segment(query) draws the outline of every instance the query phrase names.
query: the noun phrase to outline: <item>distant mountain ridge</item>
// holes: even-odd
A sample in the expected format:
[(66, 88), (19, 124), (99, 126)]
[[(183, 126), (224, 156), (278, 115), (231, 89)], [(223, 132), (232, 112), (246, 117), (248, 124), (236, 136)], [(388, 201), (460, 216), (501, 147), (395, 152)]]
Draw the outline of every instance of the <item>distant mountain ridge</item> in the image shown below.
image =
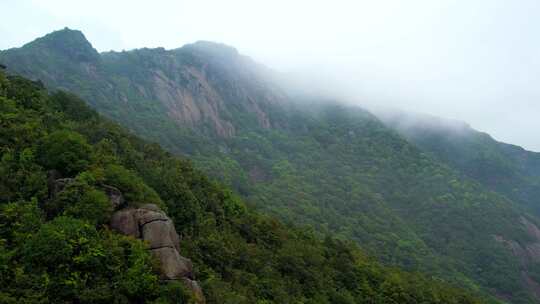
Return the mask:
[[(154, 49), (98, 53), (87, 43), (80, 41), (81, 32), (63, 29), (20, 48), (0, 52), (0, 63), (5, 64), (10, 72), (41, 80), (50, 87), (65, 89), (83, 96), (92, 107), (147, 139), (159, 142), (171, 152), (189, 155), (196, 166), (234, 188), (251, 204), (264, 211), (296, 224), (309, 225), (321, 234), (330, 233), (341, 238), (352, 239), (386, 263), (428, 273), (435, 277), (515, 303), (534, 303), (540, 298), (535, 286), (540, 280), (540, 272), (535, 265), (535, 255), (515, 254), (518, 247), (524, 252), (535, 247), (538, 241), (533, 228), (539, 226), (538, 218), (525, 211), (522, 202), (489, 186), (446, 160), (440, 159), (393, 126), (389, 127), (365, 110), (320, 100), (292, 100), (273, 79), (272, 73), (229, 47), (207, 42), (200, 42), (174, 50)], [(65, 56), (65, 50), (74, 50), (74, 54)], [(78, 40), (80, 47), (70, 46)]]
[[(162, 123), (172, 125), (168, 128), (173, 128), (178, 125), (187, 126), (223, 137), (231, 137), (241, 125), (235, 125), (234, 121), (229, 118), (233, 115), (243, 115), (263, 127), (269, 127), (272, 121), (264, 107), (268, 104), (276, 104), (286, 98), (277, 86), (272, 86), (268, 81), (260, 82), (266, 69), (257, 65), (248, 58), (240, 55), (234, 48), (221, 44), (202, 41), (173, 50), (166, 50), (162, 48), (150, 49), (141, 49), (125, 52), (112, 52), (98, 53), (91, 45), (80, 31), (65, 29), (54, 32), (16, 49), (12, 49), (2, 52), (3, 61), (8, 62), (15, 61), (19, 63), (12, 70), (33, 79), (39, 79), (49, 86), (78, 92), (105, 115), (127, 124), (129, 128), (139, 129), (141, 124), (133, 125), (125, 117), (143, 111), (161, 118), (166, 115), (168, 120)], [(143, 123), (149, 125), (154, 124), (152, 117)]]
[(537, 215), (540, 215), (540, 153), (528, 151), (521, 147), (496, 141), (488, 134), (477, 131), (466, 124), (431, 116), (396, 111), (392, 114), (388, 113), (379, 115), (385, 123), (427, 152), (468, 176), (478, 181), (493, 191), (498, 192), (519, 203)]

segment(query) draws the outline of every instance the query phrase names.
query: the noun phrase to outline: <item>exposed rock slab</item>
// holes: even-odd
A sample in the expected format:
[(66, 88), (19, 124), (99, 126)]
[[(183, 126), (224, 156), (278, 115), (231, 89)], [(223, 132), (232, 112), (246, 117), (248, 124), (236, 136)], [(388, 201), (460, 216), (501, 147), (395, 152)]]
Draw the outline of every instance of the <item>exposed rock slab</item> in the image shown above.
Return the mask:
[(146, 225), (148, 223), (156, 221), (161, 221), (166, 222), (171, 220), (166, 216), (166, 214), (161, 211), (156, 211), (148, 209), (143, 208), (139, 208), (135, 210), (134, 211), (134, 217), (136, 218), (139, 225), (142, 226)]
[(110, 223), (110, 227), (120, 233), (131, 236), (137, 238), (141, 238), (141, 234), (139, 228), (139, 226), (134, 216), (135, 209), (127, 208), (128, 209), (123, 209), (115, 212), (112, 216)]
[[(157, 205), (151, 204), (146, 204), (142, 205), (137, 208), (130, 207), (119, 209), (125, 205), (125, 200), (123, 195), (119, 189), (108, 185), (100, 185), (99, 187), (107, 196), (111, 204), (116, 211), (113, 214), (110, 221), (110, 228), (122, 234), (143, 240), (148, 243), (149, 249), (154, 257), (160, 262), (160, 267), (161, 279), (165, 281), (182, 281), (193, 293), (198, 303), (205, 303), (204, 295), (197, 281), (193, 280), (193, 268), (191, 260), (180, 255), (180, 240), (172, 221)], [(49, 196), (52, 198), (65, 189), (66, 186), (76, 180), (73, 178), (61, 178), (57, 172), (50, 171), (49, 174)]]
[(143, 240), (147, 241), (151, 249), (164, 247), (168, 247), (176, 249), (176, 245), (178, 244), (178, 237), (172, 224), (170, 221), (164, 221), (156, 220), (158, 221), (147, 222), (142, 228), (142, 232)]
[(169, 247), (162, 247), (164, 248), (151, 249), (153, 255), (160, 261), (161, 271), (161, 278), (165, 280), (179, 280), (185, 277), (187, 278), (192, 277), (192, 262), (188, 259), (181, 256), (176, 249)]
[(183, 282), (186, 286), (192, 290), (199, 303), (204, 303), (204, 296), (200, 287), (197, 282), (193, 280), (193, 268), (191, 260), (180, 255), (179, 237), (172, 221), (158, 206), (151, 204), (147, 204), (136, 208), (126, 208), (116, 211), (111, 218), (110, 227), (120, 233), (141, 239), (148, 243), (152, 255), (158, 259), (160, 264), (161, 279), (165, 281), (175, 280)]

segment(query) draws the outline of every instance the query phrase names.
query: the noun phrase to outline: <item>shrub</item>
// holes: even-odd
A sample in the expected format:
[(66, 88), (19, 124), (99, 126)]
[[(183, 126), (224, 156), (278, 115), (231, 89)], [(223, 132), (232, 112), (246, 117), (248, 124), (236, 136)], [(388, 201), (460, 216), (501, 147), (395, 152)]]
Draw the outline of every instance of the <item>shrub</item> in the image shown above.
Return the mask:
[(47, 279), (47, 283), (33, 286), (34, 292), (42, 292), (51, 303), (130, 303), (137, 302), (144, 303), (151, 299), (156, 299), (159, 286), (159, 280), (154, 270), (151, 256), (142, 242), (114, 234), (107, 231), (100, 231), (85, 221), (64, 216), (60, 216), (49, 222), (42, 225), (40, 230), (27, 240), (22, 249), (22, 260), (25, 272), (33, 276)]
[(82, 173), (74, 181), (66, 185), (64, 189), (51, 200), (45, 203), (44, 207), (49, 218), (62, 214), (85, 220), (95, 225), (106, 223), (109, 219), (113, 210), (113, 207), (105, 193), (97, 189), (92, 185), (88, 183), (87, 174)]
[(114, 186), (120, 189), (124, 195), (127, 202), (131, 204), (149, 203), (158, 205), (162, 208), (166, 208), (157, 193), (153, 189), (146, 185), (140, 177), (135, 173), (119, 165), (110, 165), (105, 168), (105, 180), (107, 184)]
[(92, 149), (81, 134), (72, 131), (64, 130), (56, 131), (45, 137), (40, 146), (38, 155), (40, 163), (47, 169), (56, 169), (64, 175), (67, 176), (72, 176), (84, 170), (89, 166), (91, 157)]

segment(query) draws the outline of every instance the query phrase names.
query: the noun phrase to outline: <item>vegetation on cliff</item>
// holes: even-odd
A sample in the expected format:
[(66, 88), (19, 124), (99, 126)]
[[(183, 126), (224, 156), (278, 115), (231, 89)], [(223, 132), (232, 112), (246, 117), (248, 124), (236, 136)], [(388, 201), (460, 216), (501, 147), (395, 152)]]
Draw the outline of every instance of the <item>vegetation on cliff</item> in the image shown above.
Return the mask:
[[(173, 157), (158, 146), (134, 137), (115, 124), (102, 118), (73, 95), (61, 92), (50, 94), (38, 83), (15, 76), (6, 77), (0, 70), (0, 286), (0, 303), (189, 303), (190, 295), (181, 285), (160, 283), (155, 264), (143, 241), (113, 233), (106, 224), (112, 210), (102, 189), (105, 184), (120, 189), (130, 204), (153, 203), (161, 206), (173, 220), (182, 240), (180, 246), (182, 254), (192, 259), (196, 268), (195, 274), (202, 284), (208, 303), (481, 303), (479, 299), (446, 284), (420, 275), (382, 266), (361, 252), (355, 244), (327, 237), (321, 240), (308, 230), (285, 226), (275, 219), (253, 212), (233, 193), (193, 168), (189, 161)], [(55, 196), (51, 196), (50, 174), (75, 179)]]
[[(234, 189), (251, 206), (295, 226), (312, 226), (318, 239), (330, 234), (342, 240), (352, 240), (385, 264), (422, 272), (473, 290), (479, 290), (519, 303), (535, 302), (533, 290), (520, 260), (501, 239), (515, 242), (525, 247), (535, 242), (521, 219), (527, 217), (534, 226), (538, 219), (523, 212), (519, 200), (499, 192), (441, 161), (407, 140), (366, 111), (353, 107), (337, 106), (335, 101), (309, 100), (295, 104), (278, 88), (266, 70), (227, 46), (201, 42), (174, 50), (142, 49), (124, 52), (97, 53), (79, 31), (63, 30), (48, 35), (20, 48), (0, 52), (0, 60), (11, 72), (38, 78), (50, 87), (67, 89), (80, 95), (93, 107), (143, 138), (158, 142), (171, 153), (189, 156), (195, 166)], [(198, 233), (189, 223), (199, 216), (198, 210), (207, 210), (194, 202), (195, 193), (182, 198), (187, 207), (178, 212), (170, 205), (178, 190), (163, 188), (165, 184), (175, 184), (176, 176), (166, 181), (169, 166), (181, 171), (181, 165), (164, 163), (163, 159), (136, 161), (120, 153), (120, 165), (136, 172), (142, 183), (155, 190), (183, 232)], [(105, 151), (120, 151), (116, 145), (97, 141), (101, 135), (92, 134), (93, 126), (76, 130)], [(113, 164), (103, 163), (104, 176), (122, 176)], [(235, 196), (227, 193), (225, 201), (238, 201)], [(197, 262), (197, 254), (188, 257)], [(155, 197), (150, 191), (144, 196)], [(66, 56), (67, 49), (74, 53)], [(310, 103), (307, 111), (303, 105)], [(225, 210), (239, 208), (228, 206)]]

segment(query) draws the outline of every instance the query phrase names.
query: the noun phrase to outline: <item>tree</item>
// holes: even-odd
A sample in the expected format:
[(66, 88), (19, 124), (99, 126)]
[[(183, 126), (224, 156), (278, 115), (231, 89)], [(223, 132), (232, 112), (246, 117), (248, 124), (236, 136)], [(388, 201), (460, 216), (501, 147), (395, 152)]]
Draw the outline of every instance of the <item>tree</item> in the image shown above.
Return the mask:
[(42, 165), (48, 169), (56, 169), (64, 175), (67, 176), (72, 176), (86, 169), (89, 165), (92, 153), (92, 148), (81, 134), (67, 130), (60, 130), (58, 131), (54, 131), (44, 138), (38, 150), (38, 157)]

